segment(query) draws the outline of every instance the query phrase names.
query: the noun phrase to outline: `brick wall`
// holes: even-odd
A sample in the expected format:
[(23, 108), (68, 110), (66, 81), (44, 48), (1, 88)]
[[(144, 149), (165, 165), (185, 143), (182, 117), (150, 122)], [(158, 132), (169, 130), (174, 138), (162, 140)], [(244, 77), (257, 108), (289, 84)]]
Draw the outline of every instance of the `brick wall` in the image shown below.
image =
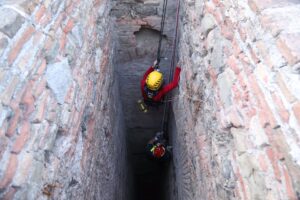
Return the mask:
[(174, 105), (175, 118), (178, 129), (174, 134), (174, 159), (177, 172), (177, 183), (179, 199), (287, 199), (295, 200), (300, 198), (300, 148), (299, 144), (300, 134), (300, 88), (299, 71), (300, 51), (299, 47), (300, 35), (300, 26), (299, 21), (300, 5), (298, 1), (260, 1), (256, 0), (226, 1), (215, 0), (197, 1), (183, 1), (181, 12), (182, 17), (181, 26), (180, 61), (183, 69), (178, 97)]
[(112, 29), (108, 16), (110, 5), (109, 1), (89, 0), (64, 1), (56, 0), (49, 1), (35, 0), (4, 1), (0, 2), (0, 129), (0, 199), (48, 199), (48, 195), (56, 199), (124, 199), (126, 195), (124, 182), (127, 177), (125, 164), (126, 152), (124, 142), (123, 125), (120, 105), (117, 101), (117, 84), (114, 80), (112, 62), (112, 45), (110, 33)]

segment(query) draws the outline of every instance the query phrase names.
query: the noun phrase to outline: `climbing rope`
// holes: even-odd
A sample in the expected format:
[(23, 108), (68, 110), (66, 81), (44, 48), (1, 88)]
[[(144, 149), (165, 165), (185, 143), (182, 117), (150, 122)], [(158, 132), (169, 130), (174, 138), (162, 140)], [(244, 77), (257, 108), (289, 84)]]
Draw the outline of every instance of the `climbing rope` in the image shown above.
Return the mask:
[[(176, 20), (175, 33), (174, 32), (173, 44), (172, 55), (169, 72), (168, 82), (171, 82), (171, 78), (173, 77), (174, 67), (175, 69), (176, 52), (177, 40), (178, 32), (179, 14), (180, 4), (180, 0), (177, 0)], [(168, 135), (166, 135), (168, 131), (168, 123), (170, 114), (170, 103), (172, 102), (168, 102), (164, 104), (164, 108), (162, 121), (161, 128), (163, 132), (165, 137)], [(167, 100), (169, 95), (167, 93), (166, 98)]]
[(161, 50), (163, 35), (164, 26), (165, 22), (166, 12), (167, 4), (167, 0), (164, 0), (163, 5), (163, 9), (161, 22), (160, 33), (158, 48), (157, 53), (157, 62), (155, 67), (157, 67), (158, 69), (159, 65), (161, 56), (160, 53), (161, 55)]

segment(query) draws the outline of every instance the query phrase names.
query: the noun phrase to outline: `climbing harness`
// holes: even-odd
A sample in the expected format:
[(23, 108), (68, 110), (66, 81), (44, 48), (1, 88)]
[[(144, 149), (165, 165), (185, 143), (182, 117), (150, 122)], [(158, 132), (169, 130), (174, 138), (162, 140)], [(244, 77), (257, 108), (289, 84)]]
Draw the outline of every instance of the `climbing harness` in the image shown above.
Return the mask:
[[(175, 66), (176, 52), (177, 41), (178, 33), (179, 13), (180, 5), (180, 0), (177, 0), (176, 19), (176, 23), (174, 36), (173, 43), (172, 56), (170, 66), (168, 81), (169, 82), (171, 81), (171, 77), (173, 77), (174, 70)], [(168, 102), (164, 104), (163, 116), (162, 120), (161, 129), (163, 132), (165, 136), (165, 138), (167, 138), (168, 128), (168, 123), (170, 115), (170, 103), (172, 102)], [(170, 95), (171, 94), (168, 94), (167, 93), (166, 98), (167, 100)]]
[(163, 34), (164, 27), (166, 14), (167, 2), (169, 0), (164, 0), (163, 5), (163, 9), (161, 22), (160, 33), (158, 48), (157, 53), (157, 62), (154, 67), (155, 68), (159, 68), (159, 65), (161, 57), (161, 48), (162, 44)]

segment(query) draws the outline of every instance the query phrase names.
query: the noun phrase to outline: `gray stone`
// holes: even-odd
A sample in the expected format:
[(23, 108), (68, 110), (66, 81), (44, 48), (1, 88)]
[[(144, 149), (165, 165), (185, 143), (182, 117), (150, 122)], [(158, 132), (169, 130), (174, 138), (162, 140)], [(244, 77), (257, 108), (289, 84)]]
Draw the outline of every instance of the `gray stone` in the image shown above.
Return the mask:
[(222, 172), (223, 176), (225, 179), (229, 179), (233, 178), (233, 169), (231, 163), (231, 161), (229, 160), (225, 160), (223, 161)]
[(19, 162), (23, 164), (18, 165), (18, 168), (15, 176), (14, 177), (13, 181), (13, 185), (17, 187), (21, 187), (26, 181), (28, 177), (30, 169), (32, 166), (33, 157), (32, 153), (22, 152), (21, 156), (20, 154)]
[(73, 37), (73, 41), (76, 45), (77, 46), (81, 48), (83, 44), (83, 32), (84, 32), (82, 27), (79, 23), (79, 25), (77, 25), (73, 28), (71, 33), (73, 34), (71, 34)]
[(4, 121), (5, 120), (10, 117), (11, 117), (13, 113), (12, 112), (12, 111), (9, 107), (3, 106), (0, 104), (0, 127), (1, 127)]
[(261, 126), (259, 122), (260, 122), (258, 116), (256, 116), (252, 118), (250, 122), (249, 135), (250, 135), (249, 139), (251, 139), (251, 140), (256, 147), (262, 148), (266, 146), (270, 145), (270, 144), (266, 135), (263, 128)]
[[(298, 64), (295, 64), (292, 68), (293, 73), (298, 74), (300, 74), (300, 63), (296, 63)], [(1, 55), (1, 51), (0, 53)]]
[(46, 77), (47, 83), (49, 87), (54, 94), (59, 104), (63, 104), (64, 102), (65, 97), (71, 84), (72, 80), (71, 72), (69, 64), (66, 58), (60, 62), (55, 63), (47, 65)]
[(226, 72), (219, 75), (217, 81), (220, 91), (220, 96), (222, 101), (225, 105), (225, 107), (230, 107), (228, 106), (232, 105), (231, 94), (232, 96), (231, 88), (235, 80), (232, 70), (228, 69), (224, 71)]
[(247, 184), (250, 190), (251, 199), (260, 200), (264, 200), (267, 194), (267, 190), (265, 181), (264, 176), (266, 176), (262, 174), (255, 170), (251, 173), (253, 174), (247, 179), (248, 183)]
[(209, 14), (208, 14), (204, 16), (201, 22), (201, 27), (203, 30), (204, 35), (205, 33), (205, 37), (207, 36), (210, 31), (216, 27), (216, 23), (213, 17)]
[(135, 9), (135, 10), (138, 15), (143, 16), (156, 15), (157, 13), (157, 11), (156, 6), (145, 5), (139, 4)]
[(240, 155), (246, 152), (247, 150), (247, 143), (246, 145), (247, 137), (247, 132), (244, 130), (233, 128), (231, 128), (231, 132), (234, 138), (234, 141), (236, 149), (239, 155)]
[(18, 31), (21, 27), (25, 20), (20, 14), (11, 9), (7, 8), (1, 8), (0, 11), (0, 31), (7, 35), (8, 37), (13, 38), (14, 36)]
[(8, 40), (9, 39), (5, 38), (4, 33), (3, 35), (0, 31), (0, 57), (2, 55), (8, 45)]
[(44, 150), (50, 150), (50, 152), (53, 148), (55, 143), (55, 141), (57, 134), (58, 130), (58, 126), (55, 124), (54, 124), (50, 127), (47, 139), (44, 144), (43, 147)]
[(239, 166), (243, 166), (242, 170), (240, 172), (242, 176), (242, 177), (247, 178), (248, 178), (252, 175), (254, 168), (253, 164), (252, 164), (250, 159), (250, 155), (246, 154), (242, 154), (242, 155), (237, 157), (237, 159)]

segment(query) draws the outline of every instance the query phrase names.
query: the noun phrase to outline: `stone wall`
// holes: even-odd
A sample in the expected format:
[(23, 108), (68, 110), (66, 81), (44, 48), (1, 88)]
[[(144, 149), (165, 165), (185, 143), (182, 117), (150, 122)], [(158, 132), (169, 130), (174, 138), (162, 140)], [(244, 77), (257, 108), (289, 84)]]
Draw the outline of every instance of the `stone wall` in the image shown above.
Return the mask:
[(174, 107), (175, 119), (178, 130), (173, 132), (174, 136), (174, 157), (178, 195), (178, 199), (287, 199), (295, 200), (300, 198), (300, 96), (299, 64), (300, 58), (300, 27), (299, 20), (300, 6), (299, 1), (261, 1), (257, 0), (223, 1), (215, 0), (195, 1), (182, 1), (181, 20), (180, 61), (183, 69), (181, 79), (179, 93), (174, 96), (175, 100)]
[(0, 5), (0, 131), (0, 199), (59, 199), (124, 199), (126, 195), (124, 182), (127, 178), (125, 138), (124, 129), (120, 103), (116, 103), (118, 99), (117, 82), (114, 78), (112, 62), (113, 49), (112, 36), (112, 29), (108, 16), (110, 9), (110, 1), (88, 0), (65, 1), (55, 0), (1, 0)]

